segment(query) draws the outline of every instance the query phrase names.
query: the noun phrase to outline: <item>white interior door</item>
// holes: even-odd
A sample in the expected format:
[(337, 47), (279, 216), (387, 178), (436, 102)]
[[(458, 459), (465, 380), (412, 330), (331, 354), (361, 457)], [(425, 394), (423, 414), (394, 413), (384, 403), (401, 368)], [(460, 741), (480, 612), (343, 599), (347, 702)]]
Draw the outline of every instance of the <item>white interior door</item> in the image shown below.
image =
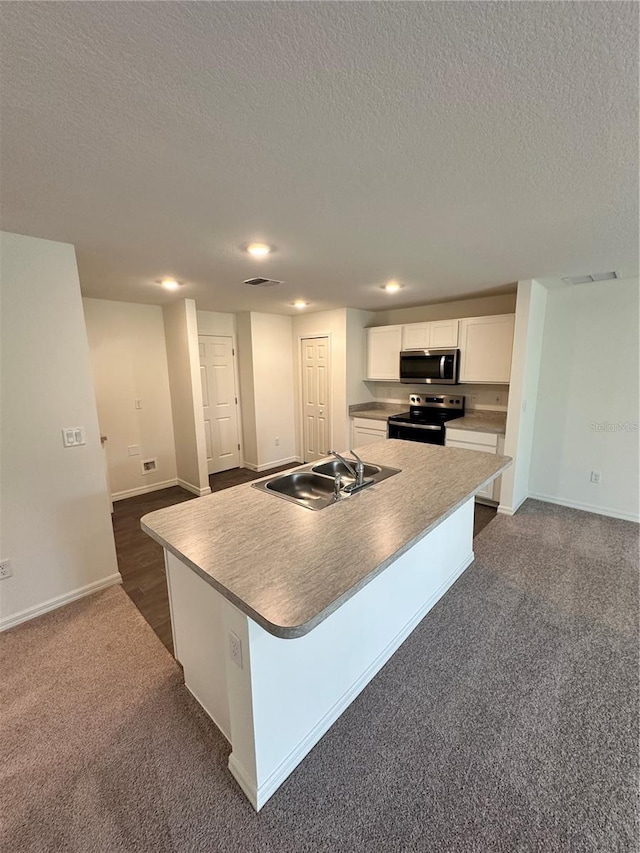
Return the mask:
[(329, 448), (330, 432), (329, 386), (330, 382), (329, 337), (315, 337), (301, 339), (301, 364), (303, 415), (303, 450), (304, 462), (313, 462), (326, 456)]
[(240, 462), (239, 451), (237, 405), (233, 341), (231, 337), (221, 336), (199, 335), (199, 346), (204, 418), (208, 473), (210, 474), (238, 467)]

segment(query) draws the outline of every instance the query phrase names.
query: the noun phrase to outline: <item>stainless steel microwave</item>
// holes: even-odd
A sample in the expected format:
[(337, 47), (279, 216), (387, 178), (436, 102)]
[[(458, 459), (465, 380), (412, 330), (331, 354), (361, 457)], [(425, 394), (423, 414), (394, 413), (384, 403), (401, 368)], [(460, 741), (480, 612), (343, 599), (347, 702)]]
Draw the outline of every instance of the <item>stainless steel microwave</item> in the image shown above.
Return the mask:
[(400, 382), (407, 384), (436, 384), (445, 385), (458, 383), (459, 371), (459, 349), (424, 349), (422, 350), (408, 350), (400, 352)]

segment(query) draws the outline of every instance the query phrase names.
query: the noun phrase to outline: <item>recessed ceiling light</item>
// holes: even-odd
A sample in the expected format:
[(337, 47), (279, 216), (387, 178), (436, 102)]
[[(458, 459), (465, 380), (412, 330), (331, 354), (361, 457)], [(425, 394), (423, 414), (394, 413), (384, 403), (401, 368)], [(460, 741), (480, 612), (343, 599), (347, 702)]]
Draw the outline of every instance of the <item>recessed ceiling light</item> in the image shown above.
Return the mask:
[(271, 251), (271, 247), (264, 243), (251, 243), (247, 245), (246, 250), (251, 256), (257, 258), (261, 258), (267, 256)]
[(299, 309), (303, 309), (309, 305), (309, 303), (303, 300), (296, 300), (291, 304), (295, 307)]
[(168, 290), (174, 290), (178, 289), (182, 284), (176, 280), (172, 278), (163, 278), (160, 283), (163, 287)]
[(382, 287), (385, 291), (390, 293), (397, 292), (403, 286), (396, 280), (391, 280)]

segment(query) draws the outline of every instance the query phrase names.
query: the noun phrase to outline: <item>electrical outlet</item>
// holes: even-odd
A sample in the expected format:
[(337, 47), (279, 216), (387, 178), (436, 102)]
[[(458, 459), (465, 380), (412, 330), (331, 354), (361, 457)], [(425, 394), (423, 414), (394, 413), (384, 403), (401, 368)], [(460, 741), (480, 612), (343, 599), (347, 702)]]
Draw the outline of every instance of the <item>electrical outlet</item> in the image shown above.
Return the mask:
[(471, 394), (470, 397), (470, 402), (471, 408), (477, 408), (478, 398), (477, 394)]
[(142, 400), (140, 399), (135, 399), (135, 409), (137, 410), (141, 410), (142, 408)]
[(595, 471), (591, 471), (590, 480), (591, 484), (600, 484), (601, 480), (601, 476), (600, 472)]
[(12, 571), (9, 559), (7, 559), (0, 561), (0, 580), (7, 578), (12, 576)]
[(242, 657), (242, 642), (230, 629), (228, 633), (229, 639), (229, 654), (232, 661), (241, 669), (243, 668)]
[(275, 440), (275, 445), (277, 448), (280, 444), (280, 440), (279, 437), (276, 437)]
[(72, 428), (62, 428), (63, 442), (63, 446), (66, 448), (85, 445), (86, 444), (84, 431), (84, 427), (76, 427)]

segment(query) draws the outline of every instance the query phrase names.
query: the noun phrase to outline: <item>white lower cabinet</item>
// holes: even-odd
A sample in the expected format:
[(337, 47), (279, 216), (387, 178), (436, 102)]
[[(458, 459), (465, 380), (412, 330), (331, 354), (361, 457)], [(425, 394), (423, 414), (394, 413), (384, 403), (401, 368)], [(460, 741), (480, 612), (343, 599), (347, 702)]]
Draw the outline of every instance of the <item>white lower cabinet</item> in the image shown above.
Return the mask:
[[(493, 433), (486, 433), (452, 428), (446, 430), (446, 446), (496, 454), (502, 454), (504, 445), (504, 436)], [(476, 501), (481, 502), (499, 503), (500, 497), (501, 477), (499, 477), (484, 488), (476, 492)]]
[(387, 425), (386, 421), (364, 418), (353, 418), (351, 447), (355, 448), (373, 443), (387, 439)]

